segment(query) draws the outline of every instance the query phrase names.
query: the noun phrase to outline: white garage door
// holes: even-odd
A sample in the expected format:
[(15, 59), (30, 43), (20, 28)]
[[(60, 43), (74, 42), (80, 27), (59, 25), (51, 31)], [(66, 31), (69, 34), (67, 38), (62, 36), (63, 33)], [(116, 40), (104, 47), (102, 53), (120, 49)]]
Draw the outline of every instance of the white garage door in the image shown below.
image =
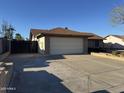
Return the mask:
[(83, 53), (83, 38), (72, 38), (58, 37), (51, 37), (50, 40), (50, 54), (70, 54), (79, 53)]

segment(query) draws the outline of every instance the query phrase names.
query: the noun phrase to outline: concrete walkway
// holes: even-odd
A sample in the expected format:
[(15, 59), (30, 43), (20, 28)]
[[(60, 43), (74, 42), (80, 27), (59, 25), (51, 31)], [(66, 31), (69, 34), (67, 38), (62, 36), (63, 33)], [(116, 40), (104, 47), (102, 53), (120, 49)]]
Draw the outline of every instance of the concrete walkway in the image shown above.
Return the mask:
[(15, 76), (11, 85), (12, 87), (16, 87), (16, 91), (12, 91), (12, 93), (89, 93), (89, 91), (93, 93), (123, 93), (124, 91), (124, 62), (108, 59), (100, 58), (88, 55), (75, 55), (55, 56), (49, 56), (45, 57), (37, 54), (27, 54), (23, 55), (11, 55), (9, 58), (13, 60), (15, 68)]

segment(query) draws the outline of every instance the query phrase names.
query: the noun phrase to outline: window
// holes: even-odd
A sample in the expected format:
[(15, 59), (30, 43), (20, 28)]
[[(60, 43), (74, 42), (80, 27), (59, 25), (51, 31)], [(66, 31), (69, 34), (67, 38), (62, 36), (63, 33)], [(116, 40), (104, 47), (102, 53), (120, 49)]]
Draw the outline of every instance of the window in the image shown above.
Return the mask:
[(99, 41), (95, 41), (95, 47), (99, 47)]

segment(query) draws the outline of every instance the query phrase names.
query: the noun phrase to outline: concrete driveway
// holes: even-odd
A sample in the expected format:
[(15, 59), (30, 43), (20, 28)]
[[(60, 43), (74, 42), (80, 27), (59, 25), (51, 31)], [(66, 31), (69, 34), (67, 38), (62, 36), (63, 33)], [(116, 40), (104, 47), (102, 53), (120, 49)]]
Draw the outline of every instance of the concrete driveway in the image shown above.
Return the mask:
[(25, 54), (23, 55), (12, 55), (9, 57), (14, 63), (15, 69), (15, 76), (11, 85), (12, 87), (16, 87), (16, 91), (11, 92), (14, 93), (90, 93), (88, 92), (97, 93), (124, 93), (124, 62), (109, 59), (101, 58), (96, 57), (88, 55), (73, 55), (47, 56), (43, 56), (36, 54)]

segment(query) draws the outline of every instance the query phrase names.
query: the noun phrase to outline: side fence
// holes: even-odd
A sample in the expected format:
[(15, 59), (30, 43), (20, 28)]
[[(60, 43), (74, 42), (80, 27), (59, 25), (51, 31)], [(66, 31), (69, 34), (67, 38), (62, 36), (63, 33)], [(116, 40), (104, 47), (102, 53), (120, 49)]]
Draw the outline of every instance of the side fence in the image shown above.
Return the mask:
[(9, 41), (5, 38), (0, 38), (0, 54), (4, 53), (8, 51), (9, 51)]
[(11, 52), (12, 54), (17, 53), (37, 53), (38, 51), (38, 45), (37, 41), (11, 41)]

